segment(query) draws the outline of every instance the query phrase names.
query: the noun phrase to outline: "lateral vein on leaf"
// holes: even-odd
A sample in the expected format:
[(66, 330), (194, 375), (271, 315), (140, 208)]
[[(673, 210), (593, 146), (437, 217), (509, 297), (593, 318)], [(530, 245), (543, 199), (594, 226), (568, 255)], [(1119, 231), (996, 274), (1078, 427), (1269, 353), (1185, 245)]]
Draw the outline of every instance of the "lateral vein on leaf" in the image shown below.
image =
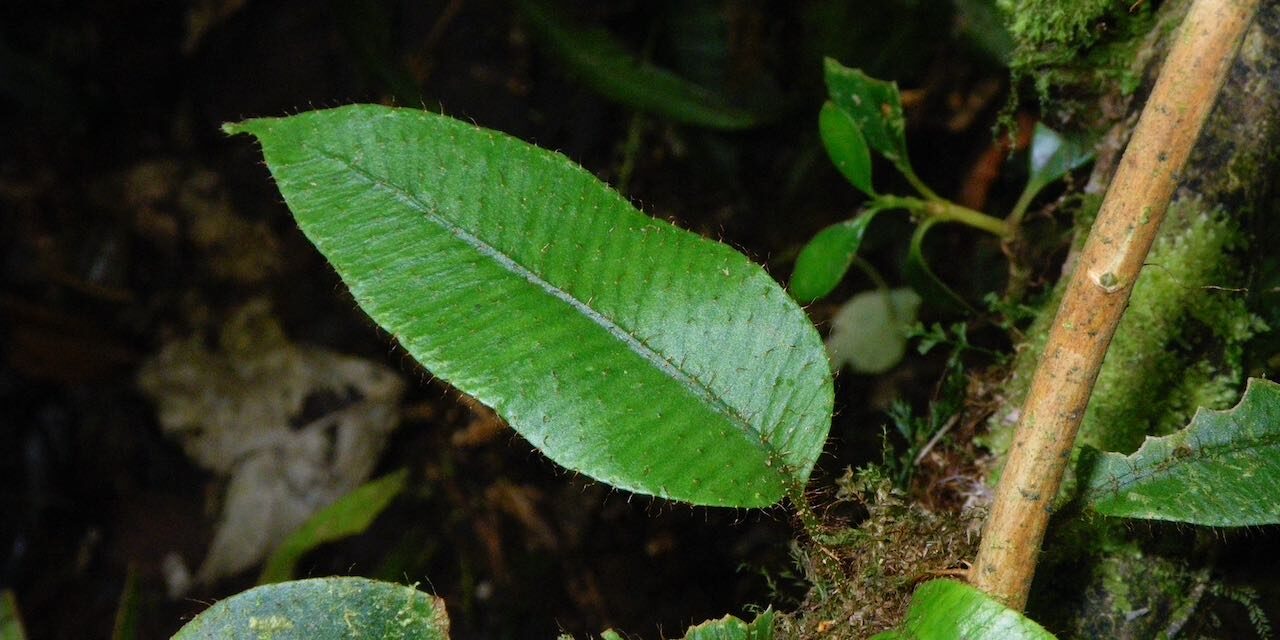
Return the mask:
[[(749, 442), (755, 444), (770, 457), (784, 458), (763, 436), (763, 428), (758, 429), (744, 416), (718, 396), (713, 389), (694, 375), (687, 372), (609, 317), (599, 312), (567, 291), (561, 289), (467, 230), (435, 212), (411, 192), (378, 176), (347, 158), (323, 148), (302, 142), (301, 146), (312, 151), (318, 156), (338, 163), (368, 182), (372, 188), (383, 190), (412, 210), (420, 211), (427, 219), (499, 266), (568, 305), (602, 328), (647, 362), (678, 383), (741, 431)], [(777, 471), (785, 479), (787, 465)]]
[[(1200, 464), (1231, 459), (1235, 456), (1255, 450), (1275, 448), (1280, 442), (1280, 433), (1267, 433), (1248, 440), (1231, 440), (1194, 447), (1192, 457), (1185, 459), (1168, 459), (1144, 460), (1140, 458), (1146, 450), (1147, 444), (1128, 456), (1111, 453), (1109, 459), (1115, 463), (1130, 462), (1133, 466), (1129, 471), (1116, 474), (1107, 479), (1112, 488), (1105, 492), (1099, 490), (1099, 494), (1119, 493), (1145, 481), (1175, 474)], [(1157, 439), (1169, 438), (1177, 434), (1171, 434)]]

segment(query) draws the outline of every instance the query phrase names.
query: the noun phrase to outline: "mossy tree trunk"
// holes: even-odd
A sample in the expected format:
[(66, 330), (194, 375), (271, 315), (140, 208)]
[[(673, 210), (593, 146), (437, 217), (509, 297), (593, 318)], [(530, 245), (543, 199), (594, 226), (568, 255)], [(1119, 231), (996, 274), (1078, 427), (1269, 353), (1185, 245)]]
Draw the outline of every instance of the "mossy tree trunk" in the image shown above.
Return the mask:
[[(1236, 400), (1250, 365), (1250, 346), (1268, 322), (1262, 310), (1276, 306), (1276, 294), (1253, 285), (1276, 252), (1263, 231), (1278, 212), (1275, 184), (1280, 168), (1280, 4), (1266, 2), (1246, 37), (1221, 96), (1191, 157), (1153, 250), (1134, 288), (1129, 309), (1116, 334), (1082, 424), (1079, 444), (1129, 453), (1149, 434), (1166, 433), (1186, 424), (1197, 407), (1227, 408)], [(1190, 557), (1185, 546), (1163, 550), (1157, 536), (1139, 535), (1119, 523), (1074, 515), (1069, 507), (1052, 524), (1028, 613), (1069, 637), (1149, 638), (1181, 627), (1212, 576), (1203, 557)], [(1098, 110), (1112, 115), (1116, 121), (1104, 138), (1077, 221), (1080, 236), (1087, 232), (1101, 194), (1109, 183), (1145, 96), (1124, 97), (1118, 91), (1104, 98)], [(1056, 295), (1027, 333), (1032, 337), (1018, 355), (1015, 372), (1004, 388), (1004, 408), (992, 419), (989, 443), (1002, 458), (1042, 345), (1038, 341), (1055, 315)], [(1187, 2), (1165, 2), (1137, 59), (1159, 63), (1166, 30), (1186, 8)], [(1069, 480), (1058, 502), (1069, 502), (1073, 486)], [(1073, 263), (1069, 259), (1063, 271), (1069, 276)], [(1195, 538), (1184, 530), (1178, 536)]]

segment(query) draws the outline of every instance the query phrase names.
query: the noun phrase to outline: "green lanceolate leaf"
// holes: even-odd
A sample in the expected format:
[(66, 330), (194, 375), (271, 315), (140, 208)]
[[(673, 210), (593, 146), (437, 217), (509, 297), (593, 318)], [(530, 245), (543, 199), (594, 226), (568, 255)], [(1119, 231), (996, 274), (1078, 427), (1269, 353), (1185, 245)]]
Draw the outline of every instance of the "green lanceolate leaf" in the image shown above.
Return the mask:
[(333, 504), (317, 513), (286, 539), (272, 552), (258, 580), (259, 584), (265, 584), (292, 579), (298, 561), (308, 552), (320, 545), (363, 533), (378, 516), (404, 488), (407, 478), (407, 470), (401, 470), (360, 486)]
[(932, 580), (918, 587), (914, 594), (905, 619), (900, 628), (875, 635), (872, 640), (954, 640), (960, 638), (968, 640), (1054, 640), (1054, 636), (1030, 619), (1007, 607), (971, 586), (951, 580)]
[(819, 120), (819, 131), (824, 146), (831, 160), (846, 179), (862, 192), (870, 196), (875, 196), (871, 179), (871, 160), (868, 147), (858, 126), (848, 112), (827, 101), (821, 109)]
[(811, 302), (829, 294), (842, 280), (859, 248), (868, 226), (880, 210), (868, 209), (855, 218), (827, 227), (814, 236), (798, 255), (789, 286), (791, 292), (795, 299), (803, 303)]
[(774, 611), (766, 610), (758, 615), (752, 622), (748, 623), (734, 616), (728, 615), (720, 619), (708, 621), (691, 627), (687, 630), (683, 640), (772, 640), (774, 636), (773, 628), (774, 622)]
[(220, 639), (231, 640), (338, 640), (350, 638), (367, 638), (417, 640), (443, 640), (448, 638), (449, 624), (443, 600), (404, 585), (353, 577), (334, 577), (302, 580), (257, 587), (218, 602), (194, 618), (175, 634), (174, 640)]
[(623, 489), (702, 505), (767, 506), (805, 482), (830, 428), (832, 384), (820, 338), (802, 311), (762, 269), (728, 247), (641, 214), (623, 198), (564, 157), (501, 134), (423, 111), (354, 105), (279, 119), (258, 119), (227, 128), (257, 135), (275, 180), (303, 230), (339, 273), (362, 308), (431, 372), (493, 408), (535, 446), (560, 464)]
[(1238, 406), (1225, 411), (1199, 410), (1187, 427), (1165, 437), (1149, 438), (1134, 454), (1100, 453), (1092, 467), (1083, 500), (1097, 512), (1113, 516), (1174, 521), (1213, 526), (1242, 526), (1280, 523), (1280, 384), (1261, 379), (1251, 379)]
[(905, 173), (911, 172), (905, 137), (905, 122), (899, 92), (896, 84), (871, 78), (859, 70), (845, 67), (829, 57), (825, 62), (825, 76), (830, 98), (834, 104), (849, 115), (859, 128), (867, 144)]
[(595, 91), (606, 97), (629, 107), (684, 123), (720, 129), (746, 129), (760, 124), (764, 118), (759, 114), (730, 105), (723, 97), (660, 68), (644, 62), (628, 51), (605, 30), (576, 27), (557, 9), (555, 4), (546, 0), (518, 0), (517, 5), (529, 26), (565, 66)]

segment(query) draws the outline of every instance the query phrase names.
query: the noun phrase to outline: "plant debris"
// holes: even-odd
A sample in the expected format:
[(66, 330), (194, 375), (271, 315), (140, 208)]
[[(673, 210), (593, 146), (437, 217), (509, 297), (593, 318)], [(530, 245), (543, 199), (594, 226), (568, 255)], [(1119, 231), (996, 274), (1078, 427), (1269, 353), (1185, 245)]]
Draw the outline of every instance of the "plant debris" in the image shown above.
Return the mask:
[(778, 636), (785, 638), (862, 639), (900, 623), (917, 584), (932, 578), (963, 575), (966, 570), (965, 559), (971, 557), (977, 547), (977, 533), (984, 514), (978, 508), (963, 513), (929, 512), (892, 487), (892, 482), (875, 466), (857, 470), (849, 469), (835, 482), (838, 487), (834, 503), (827, 507), (828, 512), (851, 506), (863, 506), (868, 517), (856, 527), (832, 527), (830, 531), (795, 549), (796, 559), (813, 585), (806, 600), (794, 614), (779, 620)]
[(398, 405), (405, 386), (395, 373), (379, 364), (288, 341), (265, 300), (252, 301), (238, 310), (221, 329), (216, 350), (208, 349), (200, 335), (171, 341), (141, 367), (137, 384), (155, 403), (164, 433), (178, 441), (194, 462), (228, 480), (220, 517), (211, 547), (196, 577), (206, 583), (247, 570), (315, 512), (348, 493), (370, 476), (389, 434), (399, 423)]

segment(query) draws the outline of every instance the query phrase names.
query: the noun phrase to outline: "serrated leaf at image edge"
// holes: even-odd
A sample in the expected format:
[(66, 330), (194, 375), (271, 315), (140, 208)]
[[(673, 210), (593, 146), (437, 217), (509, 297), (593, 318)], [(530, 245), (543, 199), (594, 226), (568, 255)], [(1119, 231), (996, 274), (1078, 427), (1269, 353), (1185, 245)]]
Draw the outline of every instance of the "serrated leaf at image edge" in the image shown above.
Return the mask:
[(1149, 437), (1136, 452), (1127, 456), (1114, 452), (1099, 453), (1090, 472), (1083, 499), (1096, 512), (1113, 516), (1165, 520), (1222, 527), (1273, 524), (1280, 523), (1280, 385), (1264, 379), (1251, 378), (1241, 399), (1234, 408), (1218, 411), (1200, 408), (1186, 428), (1164, 437)]

